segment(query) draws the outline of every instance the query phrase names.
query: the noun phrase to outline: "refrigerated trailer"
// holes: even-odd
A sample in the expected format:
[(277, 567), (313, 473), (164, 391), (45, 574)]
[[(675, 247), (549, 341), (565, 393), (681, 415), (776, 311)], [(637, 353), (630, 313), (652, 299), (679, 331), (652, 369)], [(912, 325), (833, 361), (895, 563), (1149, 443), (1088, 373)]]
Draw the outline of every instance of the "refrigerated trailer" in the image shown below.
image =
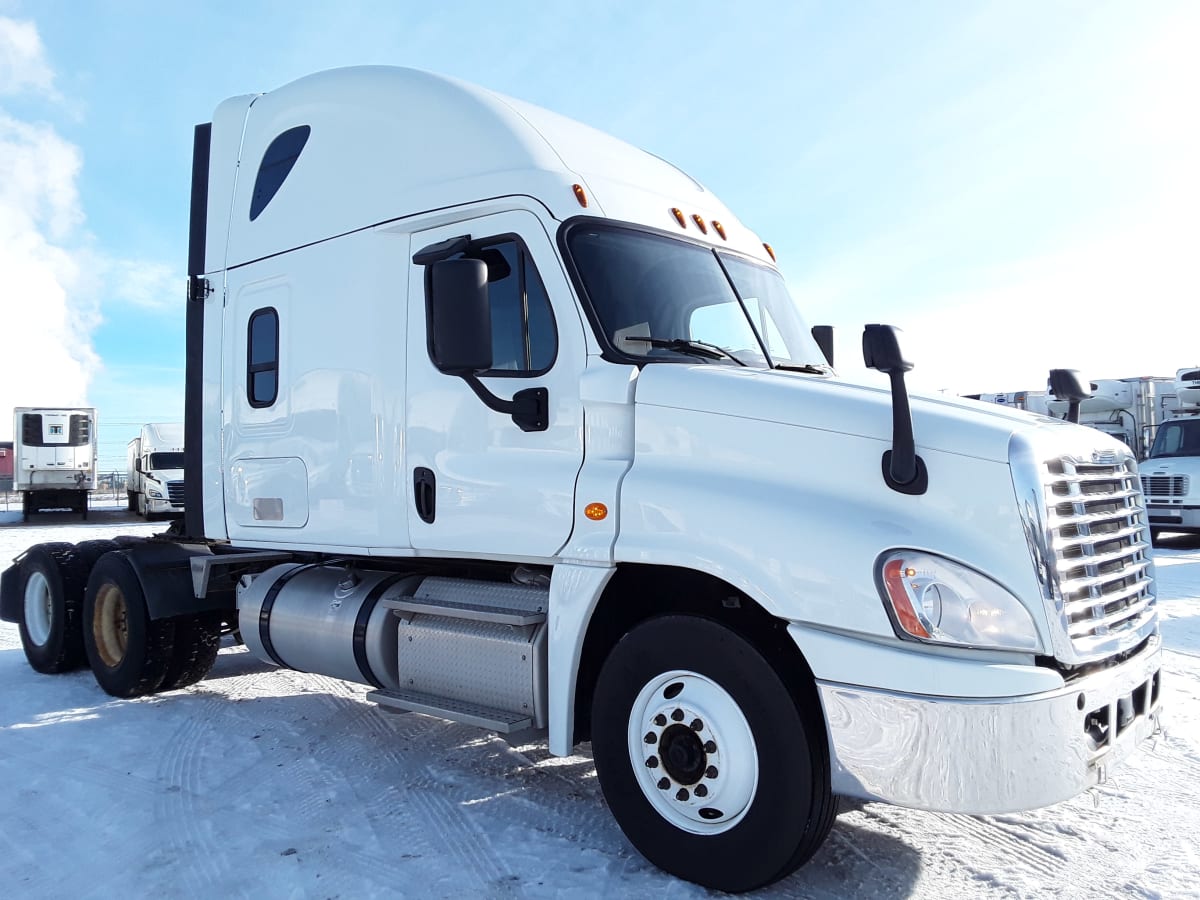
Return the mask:
[(14, 411), (13, 488), (21, 494), (23, 517), (27, 522), (31, 513), (53, 509), (69, 509), (87, 518), (89, 496), (95, 485), (96, 447), (96, 414), (93, 408), (18, 407)]
[(863, 356), (885, 383), (869, 387), (840, 380), (789, 296), (771, 249), (700, 183), (666, 161), (557, 114), (448, 78), (400, 68), (358, 68), (319, 73), (269, 93), (231, 98), (195, 131), (187, 313), (186, 511), (180, 532), (141, 542), (34, 546), (3, 573), (0, 616), (18, 622), (29, 663), (48, 673), (87, 663), (107, 693), (131, 697), (194, 684), (212, 665), (222, 622), (237, 623), (250, 650), (273, 664), (365, 683), (381, 709), (444, 717), (504, 733), (540, 728), (557, 756), (588, 740), (608, 806), (635, 847), (663, 869), (715, 889), (748, 890), (785, 876), (813, 855), (833, 825), (839, 795), (962, 813), (995, 813), (1053, 804), (1091, 786), (1158, 727), (1161, 647), (1145, 515), (1133, 451), (1096, 430), (958, 399), (909, 395), (906, 359), (894, 328), (867, 325)]

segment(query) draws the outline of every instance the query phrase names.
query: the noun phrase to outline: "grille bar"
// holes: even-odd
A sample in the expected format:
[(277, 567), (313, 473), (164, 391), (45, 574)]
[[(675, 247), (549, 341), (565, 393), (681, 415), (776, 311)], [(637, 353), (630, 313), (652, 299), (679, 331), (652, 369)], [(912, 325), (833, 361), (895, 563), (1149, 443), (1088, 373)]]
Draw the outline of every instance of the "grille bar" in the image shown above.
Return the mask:
[(1145, 510), (1134, 460), (1111, 455), (1096, 462), (1067, 457), (1046, 461), (1043, 476), (1049, 546), (1049, 572), (1060, 623), (1076, 662), (1100, 659), (1127, 649), (1155, 629), (1156, 611)]
[(1144, 493), (1149, 496), (1183, 497), (1187, 495), (1189, 490), (1189, 480), (1187, 475), (1142, 475), (1141, 480)]

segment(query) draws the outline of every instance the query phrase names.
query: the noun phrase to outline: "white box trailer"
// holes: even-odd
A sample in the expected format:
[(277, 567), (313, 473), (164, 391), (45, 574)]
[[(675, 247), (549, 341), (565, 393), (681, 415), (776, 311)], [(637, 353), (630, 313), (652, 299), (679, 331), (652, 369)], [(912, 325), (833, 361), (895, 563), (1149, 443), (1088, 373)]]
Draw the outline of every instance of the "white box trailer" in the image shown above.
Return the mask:
[[(1099, 379), (1088, 384), (1092, 395), (1079, 403), (1079, 424), (1095, 428), (1121, 441), (1134, 450), (1142, 460), (1149, 452), (1159, 426), (1178, 409), (1179, 400), (1175, 379), (1164, 377), (1135, 377), (1115, 379)], [(1067, 401), (1053, 398), (1047, 402), (1049, 414), (1061, 417), (1065, 415), (1069, 405)]]
[(95, 471), (97, 454), (95, 409), (88, 408), (18, 407), (14, 411), (13, 487), (21, 494), (24, 520), (36, 511), (65, 508), (87, 517), (89, 496), (95, 485)]
[(863, 356), (890, 384), (873, 388), (840, 380), (792, 302), (769, 247), (703, 186), (665, 161), (564, 117), (456, 80), (399, 68), (358, 68), (319, 73), (269, 93), (226, 100), (195, 134), (187, 315), (186, 515), (177, 533), (140, 543), (34, 547), (0, 578), (0, 618), (18, 622), (31, 666), (55, 672), (87, 661), (102, 689), (122, 697), (190, 685), (212, 665), (221, 623), (238, 624), (249, 648), (270, 663), (366, 683), (381, 708), (441, 716), (504, 732), (540, 728), (558, 756), (588, 740), (608, 805), (635, 847), (668, 872), (723, 891), (749, 890), (783, 877), (814, 854), (834, 822), (838, 795), (965, 813), (1001, 812), (1053, 804), (1091, 786), (1158, 727), (1161, 656), (1153, 573), (1136, 459), (1128, 447), (1092, 429), (953, 398), (909, 396), (895, 329), (867, 325)]
[(185, 508), (184, 468), (185, 464), (184, 443), (184, 426), (180, 423), (143, 424), (138, 435), (127, 444), (127, 494), (128, 508), (146, 518), (165, 515), (182, 515)]

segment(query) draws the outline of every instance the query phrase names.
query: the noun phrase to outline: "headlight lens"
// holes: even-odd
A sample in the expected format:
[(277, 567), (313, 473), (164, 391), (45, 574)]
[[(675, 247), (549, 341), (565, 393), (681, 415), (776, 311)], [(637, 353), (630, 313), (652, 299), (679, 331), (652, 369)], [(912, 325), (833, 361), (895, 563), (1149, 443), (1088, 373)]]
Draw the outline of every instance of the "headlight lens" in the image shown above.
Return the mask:
[(162, 499), (162, 494), (157, 490), (150, 487), (147, 491), (147, 495), (152, 498), (158, 499)]
[(895, 551), (881, 557), (878, 567), (878, 577), (885, 603), (900, 637), (926, 642), (985, 648), (1036, 652), (1041, 648), (1031, 613), (1008, 591), (982, 574), (942, 557), (920, 551)]

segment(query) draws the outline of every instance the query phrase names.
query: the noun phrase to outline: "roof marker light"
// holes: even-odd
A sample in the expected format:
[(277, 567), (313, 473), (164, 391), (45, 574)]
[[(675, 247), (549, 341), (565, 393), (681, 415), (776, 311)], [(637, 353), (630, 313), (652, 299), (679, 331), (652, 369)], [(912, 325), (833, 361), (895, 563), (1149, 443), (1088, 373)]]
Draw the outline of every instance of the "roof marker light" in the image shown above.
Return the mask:
[(773, 249), (770, 244), (764, 242), (763, 246), (773, 261), (777, 261), (776, 259), (776, 255)]
[(697, 214), (693, 214), (691, 218), (700, 230), (702, 234), (707, 234), (708, 232), (707, 226), (702, 217)]
[(588, 204), (588, 199), (584, 188), (579, 184), (573, 184), (573, 191), (578, 202), (583, 208), (587, 208)]
[(716, 232), (723, 240), (727, 240), (727, 236), (723, 224), (716, 220), (713, 220), (711, 224)]
[(674, 217), (682, 229), (686, 227), (687, 224), (685, 214), (678, 208), (671, 208), (670, 212)]

